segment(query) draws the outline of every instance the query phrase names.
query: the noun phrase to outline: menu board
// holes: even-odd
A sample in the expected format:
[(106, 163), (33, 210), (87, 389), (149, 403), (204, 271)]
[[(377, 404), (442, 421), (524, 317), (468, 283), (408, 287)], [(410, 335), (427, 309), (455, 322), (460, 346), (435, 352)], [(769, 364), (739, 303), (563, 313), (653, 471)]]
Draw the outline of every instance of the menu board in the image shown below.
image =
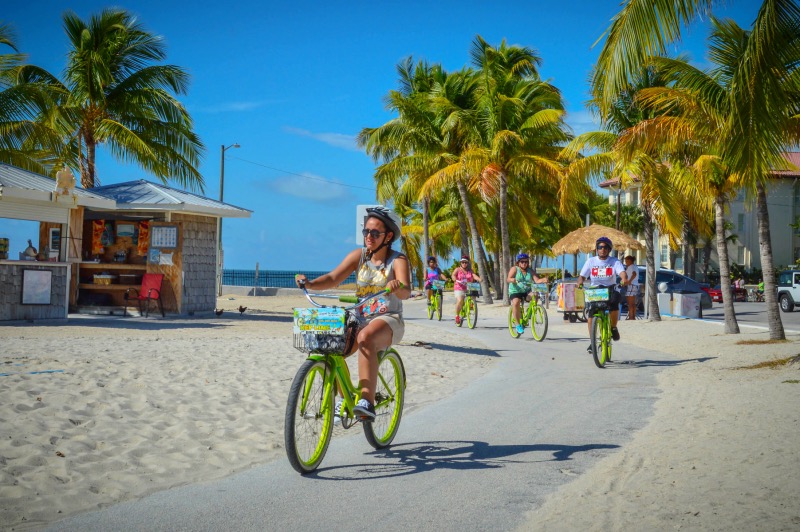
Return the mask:
[(151, 226), (150, 231), (151, 235), (150, 244), (150, 248), (171, 249), (177, 248), (178, 240), (178, 227), (173, 225), (169, 226)]

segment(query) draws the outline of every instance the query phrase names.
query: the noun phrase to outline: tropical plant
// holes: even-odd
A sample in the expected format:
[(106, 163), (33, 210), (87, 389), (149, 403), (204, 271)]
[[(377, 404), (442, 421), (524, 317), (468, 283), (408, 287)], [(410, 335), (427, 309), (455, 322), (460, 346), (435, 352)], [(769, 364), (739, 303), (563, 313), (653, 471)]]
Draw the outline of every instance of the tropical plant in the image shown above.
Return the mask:
[(191, 117), (174, 95), (185, 94), (189, 80), (188, 74), (178, 66), (154, 64), (166, 58), (165, 47), (161, 38), (146, 31), (130, 13), (110, 7), (86, 22), (69, 10), (63, 16), (64, 28), (71, 46), (63, 81), (44, 71), (32, 66), (18, 68), (17, 83), (42, 90), (48, 99), (38, 102), (37, 122), (59, 133), (63, 146), (54, 156), (61, 162), (80, 169), (82, 187), (91, 188), (97, 184), (96, 151), (98, 146), (105, 145), (117, 160), (135, 163), (164, 182), (174, 180), (184, 187), (203, 191), (203, 179), (197, 168), (203, 151), (203, 145), (194, 131)]

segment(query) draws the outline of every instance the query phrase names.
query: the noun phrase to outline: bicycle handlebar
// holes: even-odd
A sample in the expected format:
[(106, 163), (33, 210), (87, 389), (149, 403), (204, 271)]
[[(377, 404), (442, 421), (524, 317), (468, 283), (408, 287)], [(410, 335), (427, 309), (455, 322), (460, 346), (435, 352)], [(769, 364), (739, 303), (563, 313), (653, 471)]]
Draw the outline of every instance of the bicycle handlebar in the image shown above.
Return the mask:
[[(309, 293), (305, 285), (305, 282), (301, 282), (300, 287), (303, 291), (305, 296), (311, 304), (317, 307), (326, 307), (313, 300), (314, 297), (321, 298), (336, 299), (343, 303), (352, 303), (352, 305), (344, 308), (347, 310), (353, 309), (374, 298), (391, 293), (389, 288), (384, 289), (360, 299), (355, 296)], [(404, 285), (401, 283), (401, 289)]]

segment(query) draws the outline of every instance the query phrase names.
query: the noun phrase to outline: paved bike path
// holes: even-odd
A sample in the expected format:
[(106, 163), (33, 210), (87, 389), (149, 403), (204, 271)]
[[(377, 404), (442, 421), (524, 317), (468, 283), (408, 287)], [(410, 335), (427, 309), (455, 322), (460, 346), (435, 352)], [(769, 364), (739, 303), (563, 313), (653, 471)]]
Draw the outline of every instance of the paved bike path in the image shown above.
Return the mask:
[[(358, 426), (347, 436), (333, 440), (322, 465), (314, 474), (302, 478), (283, 458), (226, 479), (159, 492), (145, 498), (77, 516), (52, 525), (49, 530), (296, 530), (352, 527), (391, 530), (425, 529), (458, 530), (509, 530), (525, 522), (525, 514), (539, 506), (546, 496), (631, 440), (633, 433), (648, 421), (656, 396), (655, 373), (665, 366), (681, 363), (668, 355), (627, 346), (623, 341), (615, 345), (614, 363), (604, 370), (597, 369), (587, 353), (586, 324), (561, 325), (552, 323), (561, 316), (551, 312), (551, 329), (544, 343), (532, 342), (528, 330), (521, 339), (511, 339), (504, 319), (480, 317), (477, 330), (456, 329), (459, 334), (476, 335), (500, 357), (494, 369), (454, 395), (405, 416), (393, 446), (380, 452), (371, 449)], [(451, 332), (456, 328), (451, 321), (427, 321), (420, 301), (407, 303), (407, 320), (430, 328), (430, 343), (436, 343), (436, 331), (445, 327)], [(410, 382), (406, 394), (414, 394), (414, 382)]]

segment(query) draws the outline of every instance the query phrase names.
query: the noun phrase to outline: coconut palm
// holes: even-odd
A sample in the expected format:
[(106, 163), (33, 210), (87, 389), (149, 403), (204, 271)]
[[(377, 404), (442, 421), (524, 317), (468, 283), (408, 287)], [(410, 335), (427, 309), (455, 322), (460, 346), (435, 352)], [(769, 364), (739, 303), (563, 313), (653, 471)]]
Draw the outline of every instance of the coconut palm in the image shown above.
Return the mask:
[[(480, 176), (482, 180), (496, 178), (499, 184), (498, 193), (501, 244), (500, 271), (508, 271), (511, 265), (511, 256), (508, 203), (509, 186), (515, 181), (531, 176), (534, 188), (525, 188), (526, 194), (535, 195), (541, 190), (557, 190), (561, 166), (556, 160), (560, 144), (569, 139), (563, 122), (564, 106), (559, 91), (549, 83), (540, 80), (537, 67), (542, 61), (531, 48), (508, 45), (503, 40), (498, 48), (491, 45), (478, 35), (473, 42), (471, 53), (473, 64), (478, 70), (477, 100), (476, 105), (482, 143), (470, 145), (463, 155), (469, 174)], [(505, 304), (509, 303), (507, 289), (503, 289)]]
[(97, 147), (105, 145), (113, 156), (121, 161), (132, 161), (163, 181), (174, 180), (184, 187), (203, 191), (203, 179), (197, 168), (204, 147), (194, 131), (191, 117), (174, 95), (185, 94), (189, 80), (188, 74), (178, 66), (154, 64), (165, 58), (165, 49), (162, 39), (146, 31), (133, 16), (123, 10), (110, 8), (84, 22), (69, 10), (63, 16), (64, 28), (71, 46), (63, 82), (43, 72), (35, 79), (29, 78), (27, 82), (47, 86), (54, 106), (40, 109), (38, 120), (57, 130), (65, 141), (66, 147), (59, 156), (67, 163), (80, 169), (81, 183), (84, 188), (91, 188), (98, 183), (95, 160)]

